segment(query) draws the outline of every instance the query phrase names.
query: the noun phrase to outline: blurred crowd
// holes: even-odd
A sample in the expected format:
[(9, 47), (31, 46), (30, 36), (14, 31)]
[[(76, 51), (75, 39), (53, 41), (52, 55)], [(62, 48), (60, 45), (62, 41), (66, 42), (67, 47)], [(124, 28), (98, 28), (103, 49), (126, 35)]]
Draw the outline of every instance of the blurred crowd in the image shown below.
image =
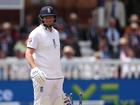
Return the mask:
[[(62, 16), (58, 15), (57, 20), (55, 27), (59, 30), (60, 34), (60, 38), (62, 49), (63, 51), (64, 46), (69, 45), (74, 49), (74, 56), (78, 57), (85, 56), (95, 56), (98, 52), (98, 56), (102, 59), (106, 59), (110, 58), (115, 59), (140, 58), (140, 46), (139, 48), (140, 40), (140, 29), (139, 24), (140, 22), (139, 15), (134, 13), (129, 16), (129, 18), (126, 18), (127, 8), (125, 8), (125, 2), (124, 2), (117, 0), (98, 0), (98, 2), (97, 7), (92, 10), (91, 12), (91, 16), (88, 18), (86, 27), (81, 25), (79, 21), (80, 18), (76, 12), (73, 12), (69, 13), (69, 15), (67, 19), (66, 19)], [(4, 58), (8, 56), (15, 56), (19, 58), (24, 58), (24, 55), (26, 47), (26, 40), (30, 32), (38, 25), (39, 25), (39, 19), (32, 14), (26, 14), (25, 17), (25, 24), (21, 26), (13, 24), (7, 21), (3, 22), (0, 26), (0, 58)]]

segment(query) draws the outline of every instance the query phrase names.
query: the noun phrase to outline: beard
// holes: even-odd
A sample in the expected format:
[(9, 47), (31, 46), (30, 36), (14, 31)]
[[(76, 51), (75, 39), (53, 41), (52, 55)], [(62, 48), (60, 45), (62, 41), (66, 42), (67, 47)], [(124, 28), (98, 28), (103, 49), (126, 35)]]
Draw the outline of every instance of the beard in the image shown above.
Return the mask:
[(51, 28), (55, 25), (54, 24), (50, 24), (48, 25), (43, 23), (43, 24), (46, 29)]

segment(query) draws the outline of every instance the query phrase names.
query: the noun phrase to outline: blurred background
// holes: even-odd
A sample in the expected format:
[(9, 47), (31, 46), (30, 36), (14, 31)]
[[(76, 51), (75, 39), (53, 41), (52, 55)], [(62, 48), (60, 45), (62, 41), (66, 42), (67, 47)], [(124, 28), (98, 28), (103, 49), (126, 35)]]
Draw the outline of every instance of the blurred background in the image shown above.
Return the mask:
[(40, 24), (38, 16), (41, 7), (50, 4), (56, 9), (57, 13), (57, 17), (55, 27), (59, 30), (60, 34), (61, 50), (61, 57), (62, 69), (64, 73), (65, 77), (64, 86), (64, 91), (69, 95), (71, 92), (74, 101), (74, 105), (79, 105), (79, 95), (81, 91), (83, 94), (82, 98), (83, 102), (83, 105), (140, 105), (140, 81), (139, 83), (140, 75), (140, 18), (139, 20), (140, 12), (140, 0), (0, 0), (0, 105), (32, 105), (33, 99), (33, 94), (32, 83), (30, 79), (30, 68), (25, 59), (24, 55), (26, 48), (26, 41), (29, 34), (32, 30)]

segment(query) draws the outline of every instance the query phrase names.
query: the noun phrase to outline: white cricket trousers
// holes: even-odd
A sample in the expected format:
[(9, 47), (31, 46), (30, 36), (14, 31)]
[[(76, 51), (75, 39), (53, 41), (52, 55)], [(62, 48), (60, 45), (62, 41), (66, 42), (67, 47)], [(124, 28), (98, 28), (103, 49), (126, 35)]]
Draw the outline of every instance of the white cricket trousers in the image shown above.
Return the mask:
[(35, 81), (33, 81), (34, 95), (34, 105), (57, 105), (55, 104), (60, 105), (64, 105), (63, 102), (63, 84), (64, 78), (61, 78), (57, 79), (46, 79), (46, 80), (43, 86), (41, 86)]

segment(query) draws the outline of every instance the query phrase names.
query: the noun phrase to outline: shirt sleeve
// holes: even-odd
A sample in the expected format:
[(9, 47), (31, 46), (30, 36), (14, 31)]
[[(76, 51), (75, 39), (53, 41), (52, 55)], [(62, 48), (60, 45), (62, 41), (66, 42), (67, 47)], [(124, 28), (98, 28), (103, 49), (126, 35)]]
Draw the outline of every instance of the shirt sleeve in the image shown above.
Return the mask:
[(38, 40), (39, 40), (37, 36), (38, 35), (34, 33), (30, 33), (30, 34), (27, 41), (27, 47), (30, 48), (36, 49), (38, 44)]

